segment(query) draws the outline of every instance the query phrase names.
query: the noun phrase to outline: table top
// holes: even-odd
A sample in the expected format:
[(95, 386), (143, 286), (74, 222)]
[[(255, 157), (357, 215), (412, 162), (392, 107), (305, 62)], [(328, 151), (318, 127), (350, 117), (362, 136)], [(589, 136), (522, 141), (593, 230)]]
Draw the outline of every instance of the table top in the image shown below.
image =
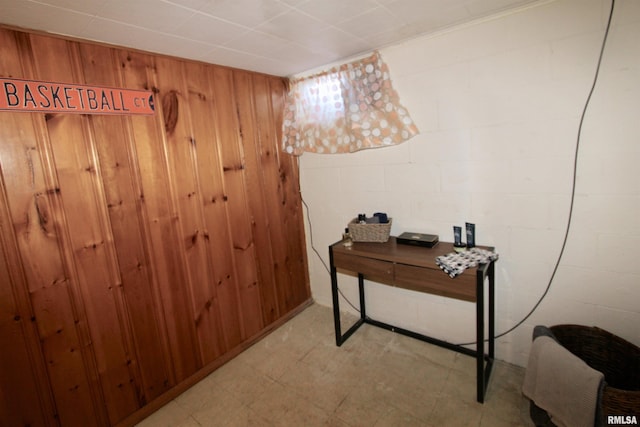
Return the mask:
[[(454, 248), (453, 243), (447, 242), (438, 242), (435, 246), (431, 248), (413, 245), (402, 244), (398, 244), (395, 236), (390, 236), (389, 240), (383, 243), (379, 242), (354, 242), (351, 247), (345, 247), (342, 240), (331, 245), (333, 252), (342, 252), (349, 254), (370, 258), (434, 269), (440, 270), (434, 259), (439, 256), (454, 252)], [(484, 246), (478, 246), (484, 249), (493, 250), (493, 248)]]

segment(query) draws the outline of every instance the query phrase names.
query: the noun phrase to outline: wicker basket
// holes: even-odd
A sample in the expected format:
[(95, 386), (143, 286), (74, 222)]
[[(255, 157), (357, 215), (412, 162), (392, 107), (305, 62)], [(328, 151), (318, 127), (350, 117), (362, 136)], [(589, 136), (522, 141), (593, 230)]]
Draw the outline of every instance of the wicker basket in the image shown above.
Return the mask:
[(352, 220), (348, 225), (349, 233), (353, 242), (385, 242), (389, 239), (392, 220), (390, 217), (388, 223), (360, 224), (357, 219)]
[[(597, 410), (595, 426), (606, 426), (608, 415), (636, 415), (640, 413), (640, 348), (617, 336), (603, 329), (578, 325), (557, 325), (549, 328), (559, 343), (594, 369), (603, 373), (605, 378), (605, 384)], [(531, 416), (536, 426), (554, 426), (546, 412), (531, 402)]]

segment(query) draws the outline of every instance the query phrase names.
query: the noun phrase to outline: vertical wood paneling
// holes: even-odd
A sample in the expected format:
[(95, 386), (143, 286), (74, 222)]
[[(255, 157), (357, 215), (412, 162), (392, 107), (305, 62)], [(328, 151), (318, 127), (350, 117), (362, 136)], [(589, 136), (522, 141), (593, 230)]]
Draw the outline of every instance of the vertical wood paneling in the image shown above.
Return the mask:
[[(88, 117), (77, 115), (51, 114), (47, 121), (47, 131), (50, 140), (62, 198), (62, 211), (57, 214), (65, 223), (69, 241), (65, 251), (65, 256), (77, 282), (80, 294), (74, 300), (83, 302), (91, 335), (91, 340), (103, 393), (111, 422), (116, 422), (137, 409), (136, 391), (129, 370), (126, 339), (123, 332), (118, 301), (121, 284), (113, 269), (115, 262), (112, 251), (112, 241), (106, 230), (108, 219), (104, 217), (102, 188), (99, 177), (100, 167), (94, 156), (95, 142), (90, 130)], [(43, 79), (55, 81), (82, 80), (74, 66), (77, 45), (58, 39), (34, 36), (32, 40), (32, 48), (38, 73)]]
[[(11, 225), (6, 196), (3, 184), (0, 189), (0, 284), (0, 323), (0, 382), (0, 419), (6, 425), (24, 426), (31, 425), (52, 425), (56, 423), (45, 369), (39, 349), (34, 344), (38, 342), (37, 332), (33, 327), (33, 315), (29, 302), (20, 261), (17, 256), (18, 251)], [(20, 387), (14, 387), (15, 384), (20, 384)]]
[[(267, 81), (255, 76), (255, 86), (263, 96), (255, 96), (258, 104), (256, 121), (261, 124), (260, 140), (262, 149), (261, 156), (265, 192), (272, 195), (267, 201), (267, 211), (270, 216), (270, 231), (274, 240), (283, 235), (290, 235), (281, 244), (272, 246), (277, 287), (281, 309), (285, 313), (293, 309), (306, 299), (310, 292), (302, 283), (300, 287), (291, 287), (284, 284), (307, 277), (306, 256), (303, 238), (304, 234), (300, 203), (299, 186), (297, 171), (297, 158), (282, 153), (280, 149), (280, 127), (274, 123), (281, 123), (283, 108), (282, 102), (284, 91), (283, 82)], [(308, 277), (303, 282), (308, 284)]]
[(212, 73), (214, 89), (214, 93), (216, 97), (216, 112), (217, 122), (226, 124), (217, 128), (218, 141), (220, 149), (229, 215), (229, 225), (231, 232), (235, 262), (235, 270), (240, 301), (243, 325), (244, 339), (253, 335), (263, 328), (261, 312), (255, 249), (251, 227), (251, 220), (248, 208), (245, 177), (245, 171), (246, 165), (242, 149), (243, 129), (239, 120), (234, 92), (233, 71), (228, 69), (220, 68), (215, 68)]
[(266, 199), (271, 198), (272, 194), (263, 185), (264, 177), (262, 168), (263, 142), (263, 128), (267, 126), (267, 122), (260, 123), (256, 122), (256, 116), (260, 115), (264, 118), (271, 120), (269, 112), (255, 110), (264, 107), (254, 95), (252, 74), (247, 72), (234, 72), (234, 81), (235, 97), (241, 128), (241, 142), (244, 155), (247, 186), (247, 196), (256, 252), (261, 254), (258, 260), (258, 268), (263, 321), (267, 324), (277, 319), (280, 313), (276, 289), (276, 278), (274, 274), (274, 264), (270, 231), (272, 226), (278, 227), (278, 224), (272, 224), (268, 212)]
[(164, 117), (165, 143), (169, 169), (170, 185), (174, 194), (175, 206), (175, 224), (178, 240), (173, 248), (176, 256), (186, 265), (184, 286), (172, 295), (173, 299), (181, 303), (174, 306), (175, 323), (192, 337), (190, 344), (196, 370), (202, 365), (202, 361), (199, 343), (195, 336), (195, 317), (192, 304), (192, 293), (194, 286), (206, 286), (209, 278), (204, 241), (203, 226), (200, 220), (200, 197), (195, 180), (192, 150), (193, 139), (190, 134), (188, 108), (186, 108), (186, 101), (183, 70), (181, 62), (160, 57), (156, 62), (158, 99), (161, 109), (161, 117)]
[(212, 273), (209, 292), (203, 294), (204, 299), (197, 306), (201, 317), (215, 315), (215, 310), (219, 310), (223, 342), (228, 350), (242, 342), (242, 325), (236, 276), (234, 270), (234, 261), (232, 241), (229, 225), (227, 205), (228, 198), (223, 179), (223, 169), (216, 129), (222, 126), (215, 115), (217, 94), (213, 92), (210, 77), (209, 67), (203, 65), (189, 64), (187, 68), (189, 91), (189, 103), (191, 114), (195, 153), (197, 160), (197, 174), (200, 187), (203, 219), (207, 236), (206, 243), (208, 248)]
[[(196, 209), (198, 228), (188, 246), (188, 252), (194, 253), (198, 249), (201, 274), (192, 282), (193, 290), (193, 307), (200, 346), (204, 363), (208, 363), (223, 354), (228, 347), (226, 342), (222, 325), (238, 324), (238, 307), (234, 292), (217, 291), (220, 286), (229, 286), (229, 281), (216, 276), (216, 272), (223, 263), (217, 255), (221, 252), (215, 250), (215, 246), (229, 247), (228, 234), (210, 233), (221, 223), (226, 223), (225, 210), (218, 208), (223, 206), (222, 178), (218, 170), (220, 164), (216, 153), (215, 125), (212, 119), (212, 100), (206, 66), (200, 64), (184, 63), (184, 75), (190, 77), (186, 80), (185, 101), (188, 107), (190, 122), (189, 148), (193, 167), (196, 193), (192, 196), (198, 200)], [(228, 300), (219, 298), (218, 293), (232, 298)]]
[[(148, 261), (140, 231), (143, 221), (140, 214), (136, 189), (139, 176), (131, 160), (136, 157), (129, 140), (129, 122), (126, 116), (95, 116), (88, 117), (100, 166), (100, 176), (104, 190), (104, 201), (112, 234), (113, 246), (117, 260), (117, 272), (119, 284), (115, 291), (127, 341), (127, 361), (132, 377), (130, 381), (136, 388), (137, 406), (141, 406), (166, 390), (169, 382), (167, 368), (164, 361), (162, 341), (153, 302), (154, 289), (150, 286)], [(113, 49), (84, 43), (80, 48), (81, 64), (84, 80), (87, 84), (117, 87), (122, 86), (122, 77), (113, 70), (120, 70), (118, 59)]]
[(110, 116), (0, 112), (0, 346), (0, 425), (128, 425), (221, 363), (309, 299), (296, 159), (279, 153), (279, 137), (284, 89), (282, 78), (0, 28), (0, 76), (6, 77), (153, 90), (157, 113), (152, 116)]
[(284, 110), (284, 93), (285, 87), (283, 81), (270, 80), (269, 84), (271, 91), (271, 96), (273, 119), (270, 123), (273, 145), (273, 152), (277, 156), (279, 168), (280, 184), (277, 191), (281, 201), (281, 213), (283, 217), (283, 222), (286, 226), (284, 233), (288, 233), (292, 237), (286, 240), (287, 264), (288, 278), (283, 283), (292, 283), (300, 280), (299, 286), (286, 286), (286, 294), (290, 295), (288, 302), (288, 308), (293, 309), (309, 298), (311, 294), (308, 273), (302, 202), (300, 194), (298, 157), (285, 154), (280, 148), (281, 135)]
[[(286, 235), (286, 219), (282, 214), (282, 200), (280, 188), (282, 177), (278, 162), (277, 150), (273, 143), (273, 130), (267, 126), (260, 131), (260, 159), (264, 176), (264, 192), (271, 195), (266, 201), (266, 206), (269, 217), (270, 226), (269, 231), (274, 238), (281, 235)], [(274, 275), (276, 283), (279, 303), (282, 311), (286, 312), (293, 308), (293, 298), (287, 286), (281, 286), (282, 283), (286, 283), (290, 273), (288, 265), (287, 241), (292, 239), (287, 239), (279, 245), (275, 245), (270, 248), (272, 254), (274, 266)], [(256, 98), (258, 107), (256, 113), (260, 119), (265, 119), (270, 116), (271, 104), (264, 99)], [(255, 85), (263, 87), (267, 85), (262, 81), (257, 80)]]
[[(163, 322), (167, 334), (168, 346), (172, 363), (172, 375), (175, 382), (180, 382), (198, 370), (201, 366), (190, 303), (187, 268), (184, 261), (179, 216), (174, 203), (174, 191), (169, 161), (169, 152), (161, 102), (161, 97), (156, 95), (156, 113), (153, 124), (146, 118), (134, 118), (133, 125), (142, 185), (142, 199), (147, 212), (150, 243), (150, 248), (154, 262)], [(155, 88), (157, 95), (158, 85), (155, 59), (151, 68), (146, 68), (144, 72), (151, 72), (149, 88)], [(130, 62), (136, 63), (137, 54), (129, 53)], [(131, 75), (137, 71), (132, 68)]]
[[(0, 157), (6, 193), (20, 252), (42, 352), (47, 368), (47, 377), (39, 380), (48, 380), (56, 402), (55, 417), (65, 424), (99, 425), (104, 418), (105, 412), (100, 404), (101, 399), (95, 383), (97, 376), (92, 356), (88, 350), (82, 329), (86, 324), (77, 315), (73, 301), (70, 276), (62, 258), (59, 218), (54, 214), (54, 207), (59, 204), (60, 190), (50, 168), (51, 158), (48, 142), (41, 131), (44, 127), (44, 117), (13, 114), (2, 114)], [(0, 71), (3, 76), (14, 76), (33, 77), (31, 47), (28, 36), (24, 34), (11, 34), (2, 30), (3, 67), (8, 67)]]
[[(140, 364), (148, 367), (143, 369), (143, 373), (149, 368), (155, 372), (162, 370), (168, 378), (164, 380), (162, 389), (153, 389), (155, 382), (147, 383), (150, 390), (149, 397), (153, 397), (166, 388), (177, 384), (173, 359), (180, 360), (180, 351), (171, 343), (175, 343), (175, 336), (169, 328), (165, 317), (166, 313), (162, 290), (170, 287), (172, 276), (168, 276), (174, 269), (163, 260), (163, 246), (156, 246), (165, 236), (153, 232), (153, 228), (158, 229), (158, 218), (166, 217), (168, 199), (162, 195), (166, 193), (166, 173), (164, 155), (162, 144), (154, 142), (162, 140), (159, 124), (156, 116), (133, 116), (128, 118), (129, 157), (131, 162), (131, 172), (134, 177), (131, 181), (135, 198), (135, 204), (141, 223), (129, 225), (139, 228), (143, 253), (146, 258), (149, 271), (147, 275), (149, 292), (135, 293), (141, 301), (132, 301), (134, 305), (153, 305), (156, 315), (158, 334), (162, 351), (153, 357), (154, 348), (147, 347), (142, 339), (135, 341), (139, 349)], [(150, 90), (154, 89), (155, 65), (153, 56), (121, 50), (116, 53), (123, 80), (123, 87)], [(143, 335), (149, 333), (143, 329), (138, 332)], [(151, 357), (142, 359), (143, 353)], [(148, 193), (145, 197), (145, 187)]]
[[(6, 285), (0, 288), (0, 347), (4, 350), (0, 351), (0, 418), (10, 425), (41, 425), (45, 424), (46, 413), (40, 405), (39, 399), (32, 401), (33, 396), (38, 397), (37, 380), (30, 366), (28, 350), (22, 328), (22, 321), (30, 321), (21, 317), (12, 291), (15, 286), (10, 276), (4, 247), (0, 244), (0, 281)], [(6, 387), (10, 384), (22, 384), (17, 391)]]

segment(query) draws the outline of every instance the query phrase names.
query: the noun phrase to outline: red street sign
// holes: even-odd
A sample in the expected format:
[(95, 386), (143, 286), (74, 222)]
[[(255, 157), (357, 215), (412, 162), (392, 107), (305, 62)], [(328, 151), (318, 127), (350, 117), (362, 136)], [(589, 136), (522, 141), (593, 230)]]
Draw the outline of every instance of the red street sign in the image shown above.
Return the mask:
[(153, 94), (151, 91), (122, 89), (116, 88), (28, 80), (0, 78), (0, 111), (27, 112), (47, 112), (91, 114), (152, 115), (155, 109)]

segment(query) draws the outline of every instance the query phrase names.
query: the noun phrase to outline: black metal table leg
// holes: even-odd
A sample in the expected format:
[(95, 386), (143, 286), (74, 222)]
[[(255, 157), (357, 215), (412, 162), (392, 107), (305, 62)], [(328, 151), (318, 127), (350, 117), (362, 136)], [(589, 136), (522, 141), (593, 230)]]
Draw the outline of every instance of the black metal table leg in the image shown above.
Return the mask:
[(476, 355), (477, 393), (477, 401), (483, 404), (484, 400), (485, 383), (484, 372), (485, 374), (484, 365), (484, 275), (479, 266), (478, 269), (476, 283)]
[(330, 247), (330, 266), (331, 286), (333, 302), (333, 307), (334, 325), (335, 331), (336, 345), (339, 346), (342, 344), (342, 339), (340, 319), (339, 297), (338, 293), (337, 280), (337, 271), (334, 265), (333, 260), (333, 252)]
[(330, 248), (330, 267), (331, 283), (333, 303), (333, 310), (336, 345), (341, 346), (361, 325), (365, 323), (365, 315), (366, 311), (364, 301), (365, 301), (364, 286), (364, 278), (362, 274), (358, 274), (359, 283), (360, 315), (360, 319), (343, 334), (342, 335), (341, 328), (339, 301), (339, 295), (337, 277), (337, 270), (334, 265), (332, 248)]
[(363, 322), (366, 318), (365, 294), (364, 292), (364, 277), (360, 272), (358, 275), (359, 294), (360, 306), (360, 317)]
[[(494, 262), (478, 266), (476, 284), (476, 321), (477, 325), (476, 338), (477, 401), (483, 404), (494, 360), (495, 346), (495, 312), (495, 297), (494, 293), (495, 287), (495, 269)], [(485, 279), (488, 279), (488, 340), (488, 354), (484, 351), (485, 341), (485, 325), (484, 312), (485, 300), (484, 285)]]
[(489, 305), (488, 309), (489, 325), (489, 347), (488, 351), (490, 360), (493, 361), (494, 357), (495, 349), (495, 283), (495, 263), (491, 262), (489, 266), (488, 274), (489, 282)]

